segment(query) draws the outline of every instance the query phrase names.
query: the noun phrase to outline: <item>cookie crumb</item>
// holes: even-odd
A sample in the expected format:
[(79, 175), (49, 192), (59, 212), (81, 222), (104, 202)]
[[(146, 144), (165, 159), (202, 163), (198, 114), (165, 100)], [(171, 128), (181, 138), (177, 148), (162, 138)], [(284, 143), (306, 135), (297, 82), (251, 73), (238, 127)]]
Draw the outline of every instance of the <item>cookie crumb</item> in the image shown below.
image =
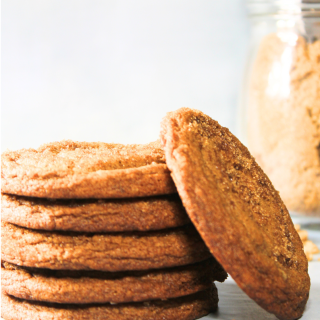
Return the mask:
[(301, 230), (301, 226), (298, 224), (294, 224), (294, 226), (297, 232)]
[[(313, 255), (319, 253), (320, 253), (320, 251), (316, 244), (314, 243), (310, 240), (308, 240), (308, 232), (305, 230), (301, 229), (300, 225), (296, 224), (294, 224), (294, 226), (300, 237), (302, 241), (304, 247), (304, 251), (308, 260), (309, 261), (313, 261)], [(318, 260), (320, 261), (320, 257)]]

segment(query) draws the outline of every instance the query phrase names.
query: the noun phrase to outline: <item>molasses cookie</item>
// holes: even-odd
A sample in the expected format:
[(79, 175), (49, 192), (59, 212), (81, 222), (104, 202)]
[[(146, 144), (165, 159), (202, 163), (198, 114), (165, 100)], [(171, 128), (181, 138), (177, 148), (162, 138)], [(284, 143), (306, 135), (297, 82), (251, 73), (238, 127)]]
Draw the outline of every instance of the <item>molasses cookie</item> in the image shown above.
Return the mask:
[(83, 303), (103, 303), (108, 302), (117, 303), (142, 301), (159, 299), (164, 300), (191, 294), (208, 289), (212, 286), (212, 281), (223, 281), (227, 278), (227, 274), (215, 259), (211, 258), (203, 262), (187, 266), (147, 271), (124, 272), (120, 273), (96, 271), (73, 271), (42, 269), (22, 267), (3, 262), (1, 272), (1, 282), (2, 292), (20, 299), (43, 301), (59, 303), (74, 303), (78, 304)]
[(176, 193), (176, 190), (165, 162), (164, 154), (158, 141), (144, 145), (128, 145), (88, 142), (77, 142), (66, 140), (45, 144), (37, 149), (24, 149), (16, 151), (5, 151), (1, 157), (1, 182), (2, 192), (12, 194), (36, 197), (53, 198), (114, 198), (137, 197)]
[(130, 320), (134, 319), (155, 320), (175, 320), (179, 319), (190, 320), (197, 319), (217, 309), (218, 299), (216, 287), (213, 285), (212, 289), (184, 297), (177, 298), (164, 301), (155, 301), (135, 303), (115, 304), (73, 305), (58, 304), (30, 301), (19, 299), (3, 294), (1, 298), (2, 306), (2, 316), (7, 320), (65, 320), (69, 319), (78, 320), (89, 320), (94, 319), (101, 320), (105, 319), (112, 320)]
[(260, 306), (282, 319), (296, 319), (301, 317), (309, 295), (310, 281), (308, 274), (308, 263), (302, 247), (302, 243), (295, 229), (288, 212), (278, 193), (244, 145), (225, 128), (200, 111), (183, 108), (167, 114), (161, 125), (161, 139), (164, 147), (167, 163), (186, 211), (211, 252), (248, 296), (255, 300)]
[(144, 198), (99, 200), (93, 199), (83, 200), (79, 199), (75, 200), (53, 200), (1, 194), (1, 215), (2, 221), (9, 222), (24, 227), (33, 229), (90, 232), (142, 231), (157, 230), (182, 226), (191, 222), (187, 215), (178, 195), (152, 197)]
[(54, 269), (75, 270), (99, 270), (108, 271), (143, 270), (179, 266), (203, 261), (211, 256), (206, 246), (192, 225), (179, 228), (148, 232), (141, 232), (85, 234), (62, 232), (36, 231), (16, 226), (8, 223), (2, 222), (1, 244), (2, 248), (2, 260), (22, 266)]

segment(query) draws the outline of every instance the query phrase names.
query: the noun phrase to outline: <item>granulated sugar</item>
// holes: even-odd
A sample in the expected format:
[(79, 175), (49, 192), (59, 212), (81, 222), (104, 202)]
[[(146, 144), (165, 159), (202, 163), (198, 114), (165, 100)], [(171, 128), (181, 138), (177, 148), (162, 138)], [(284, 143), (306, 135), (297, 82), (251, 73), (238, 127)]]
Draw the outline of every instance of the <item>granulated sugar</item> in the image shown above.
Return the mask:
[(253, 67), (250, 84), (249, 97), (249, 105), (248, 146), (250, 151), (256, 158), (258, 162), (266, 172), (283, 199), (289, 210), (314, 215), (320, 215), (320, 41), (309, 43), (302, 37), (291, 32), (283, 33), (270, 34), (263, 39), (259, 48)]

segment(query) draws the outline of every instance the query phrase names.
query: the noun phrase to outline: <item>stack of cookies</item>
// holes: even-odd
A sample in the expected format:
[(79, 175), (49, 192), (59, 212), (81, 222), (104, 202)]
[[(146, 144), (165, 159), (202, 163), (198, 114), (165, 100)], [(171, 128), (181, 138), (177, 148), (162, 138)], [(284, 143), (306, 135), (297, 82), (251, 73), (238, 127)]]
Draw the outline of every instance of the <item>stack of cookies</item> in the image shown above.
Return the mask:
[(195, 319), (207, 314), (217, 308), (218, 298), (213, 281), (224, 281), (228, 275), (211, 254), (191, 222), (182, 204), (166, 164), (163, 150), (158, 142), (142, 145), (127, 145), (100, 143), (86, 143), (64, 141), (43, 145), (38, 150), (31, 149), (5, 152), (2, 156), (2, 316), (6, 319), (43, 319)]
[(227, 271), (244, 292), (266, 310), (282, 320), (293, 320), (301, 317), (308, 299), (310, 287), (308, 264), (300, 237), (294, 227), (287, 209), (271, 182), (248, 151), (231, 132), (200, 111), (183, 108), (166, 115), (161, 124), (160, 143), (127, 146), (101, 143), (79, 143), (68, 141), (44, 145), (37, 150), (25, 150), (3, 153), (2, 158), (2, 314), (6, 320), (120, 319), (196, 319), (216, 309), (218, 299), (213, 280), (224, 281)]

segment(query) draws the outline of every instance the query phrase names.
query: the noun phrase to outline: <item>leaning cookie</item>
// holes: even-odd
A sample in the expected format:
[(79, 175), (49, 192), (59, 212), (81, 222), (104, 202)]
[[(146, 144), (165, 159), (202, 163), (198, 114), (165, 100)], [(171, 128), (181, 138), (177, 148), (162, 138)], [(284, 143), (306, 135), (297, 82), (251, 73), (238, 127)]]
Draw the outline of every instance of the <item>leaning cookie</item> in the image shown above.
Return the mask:
[(41, 268), (73, 270), (99, 270), (108, 271), (143, 270), (178, 266), (190, 264), (205, 260), (212, 256), (197, 232), (192, 225), (184, 227), (159, 231), (145, 232), (94, 234), (85, 234), (60, 232), (38, 231), (28, 229), (2, 222), (1, 245), (2, 250), (1, 254), (2, 260), (18, 265)]
[(76, 305), (56, 304), (30, 301), (19, 299), (3, 294), (1, 298), (2, 306), (2, 316), (7, 320), (70, 320), (68, 319), (77, 320), (102, 319), (115, 320), (130, 320), (134, 319), (153, 320), (175, 320), (179, 319), (190, 320), (197, 319), (217, 309), (218, 299), (216, 287), (213, 285), (211, 290), (203, 291), (189, 296), (166, 300), (167, 301), (155, 301), (135, 303), (118, 304), (114, 305), (109, 304), (81, 305)]
[(53, 200), (1, 194), (1, 220), (8, 222), (27, 228), (46, 230), (56, 230), (90, 232), (109, 232), (157, 230), (182, 226), (190, 223), (190, 219), (187, 215), (178, 195), (171, 195), (145, 198), (97, 200), (93, 199), (84, 200), (80, 199), (76, 200)]
[(176, 189), (166, 165), (163, 151), (158, 142), (142, 145), (129, 145), (66, 141), (43, 144), (39, 149), (24, 149), (16, 151), (5, 151), (1, 157), (1, 184), (2, 192), (12, 194), (35, 197), (71, 199), (76, 198), (115, 198), (138, 197), (175, 193)]
[(225, 128), (200, 111), (183, 108), (167, 114), (161, 125), (161, 138), (165, 151), (167, 163), (186, 211), (211, 252), (247, 295), (256, 301), (261, 307), (274, 314), (280, 319), (296, 319), (301, 317), (309, 295), (310, 281), (308, 274), (308, 262), (303, 251), (302, 243), (294, 227), (286, 207), (271, 182), (258, 165), (245, 146)]
[(227, 274), (215, 259), (211, 258), (206, 261), (186, 266), (156, 270), (115, 273), (96, 271), (78, 271), (42, 269), (22, 267), (3, 262), (1, 270), (1, 283), (2, 291), (7, 294), (21, 299), (60, 303), (74, 303), (78, 304), (87, 303), (103, 303), (110, 302), (115, 303), (134, 302), (159, 299), (164, 300), (177, 297), (184, 296), (208, 289), (212, 286), (212, 281), (223, 281), (227, 278)]

